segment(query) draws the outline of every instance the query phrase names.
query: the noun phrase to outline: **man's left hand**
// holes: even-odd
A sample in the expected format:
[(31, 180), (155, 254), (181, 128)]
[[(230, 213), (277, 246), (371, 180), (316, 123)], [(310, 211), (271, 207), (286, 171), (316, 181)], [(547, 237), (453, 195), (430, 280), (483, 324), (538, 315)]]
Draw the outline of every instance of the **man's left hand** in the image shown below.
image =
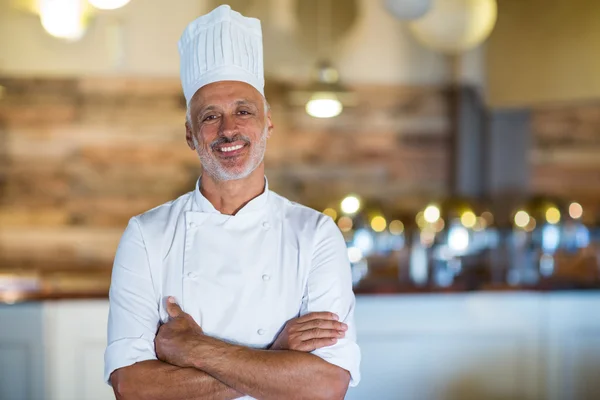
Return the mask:
[(200, 343), (204, 336), (202, 329), (193, 319), (190, 315), (182, 311), (182, 310), (173, 297), (169, 297), (166, 308), (170, 318), (167, 323), (161, 325), (155, 338), (155, 345), (156, 355), (160, 360), (179, 367), (192, 367), (193, 365), (191, 356), (195, 347)]

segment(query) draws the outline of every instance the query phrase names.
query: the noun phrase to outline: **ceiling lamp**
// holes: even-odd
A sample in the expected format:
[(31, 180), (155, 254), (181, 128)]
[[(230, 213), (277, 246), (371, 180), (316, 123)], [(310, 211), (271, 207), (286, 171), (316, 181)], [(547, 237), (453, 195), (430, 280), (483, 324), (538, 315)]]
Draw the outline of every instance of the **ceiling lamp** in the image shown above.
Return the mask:
[(351, 107), (357, 104), (357, 95), (340, 84), (338, 71), (327, 62), (321, 62), (316, 69), (315, 76), (312, 84), (301, 90), (291, 90), (288, 95), (290, 103), (295, 106), (304, 106), (306, 113), (311, 116), (317, 118), (332, 118), (338, 116), (346, 106)]
[(131, 1), (129, 0), (88, 0), (89, 3), (94, 7), (98, 9), (105, 10), (114, 10), (122, 7), (126, 5)]
[(337, 70), (327, 63), (322, 63), (317, 70), (317, 79), (313, 85), (308, 89), (312, 94), (306, 104), (305, 108), (307, 113), (312, 116), (318, 118), (330, 118), (338, 116), (343, 111), (343, 105), (340, 97), (344, 97), (347, 92), (339, 83), (339, 74)]
[(40, 20), (43, 27), (49, 34), (55, 37), (71, 41), (75, 41), (81, 38), (85, 32), (87, 27), (87, 15), (86, 4), (81, 0), (39, 0), (39, 8)]
[(354, 105), (355, 101), (353, 94), (340, 84), (339, 73), (328, 60), (333, 52), (331, 29), (333, 5), (331, 0), (319, 0), (317, 10), (317, 29), (319, 38), (317, 51), (320, 55), (321, 62), (319, 62), (315, 71), (312, 84), (305, 91), (294, 91), (290, 93), (290, 99), (292, 104), (299, 105), (304, 105), (307, 114), (316, 118), (332, 118), (340, 115), (346, 105)]
[(430, 9), (432, 0), (383, 0), (385, 8), (396, 17), (401, 20), (410, 20), (420, 18)]
[(409, 29), (418, 41), (429, 48), (449, 54), (458, 54), (478, 46), (490, 35), (496, 22), (497, 16), (497, 5), (496, 0), (433, 0), (433, 7), (421, 18), (409, 22)]

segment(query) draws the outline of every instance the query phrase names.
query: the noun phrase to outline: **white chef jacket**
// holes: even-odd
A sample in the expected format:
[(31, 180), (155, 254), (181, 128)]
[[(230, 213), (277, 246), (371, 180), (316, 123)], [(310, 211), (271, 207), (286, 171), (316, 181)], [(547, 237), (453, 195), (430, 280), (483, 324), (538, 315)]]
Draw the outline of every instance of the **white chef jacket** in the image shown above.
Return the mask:
[(198, 180), (195, 190), (131, 219), (119, 243), (114, 262), (109, 298), (108, 343), (105, 353), (105, 380), (110, 384), (109, 377), (114, 370), (142, 361), (156, 359), (154, 340), (159, 324), (167, 321), (166, 298), (173, 295), (184, 311), (192, 316), (206, 334), (226, 341), (254, 348), (268, 348), (288, 320), (312, 312), (330, 311), (335, 313), (349, 326), (345, 336), (334, 345), (312, 351), (316, 356), (351, 372), (350, 386), (356, 386), (360, 379), (360, 351), (357, 345), (354, 317), (355, 298), (352, 289), (351, 272), (344, 239), (332, 219), (314, 210), (292, 202), (270, 191), (265, 177), (265, 191), (245, 205), (235, 216), (223, 215), (200, 193)]

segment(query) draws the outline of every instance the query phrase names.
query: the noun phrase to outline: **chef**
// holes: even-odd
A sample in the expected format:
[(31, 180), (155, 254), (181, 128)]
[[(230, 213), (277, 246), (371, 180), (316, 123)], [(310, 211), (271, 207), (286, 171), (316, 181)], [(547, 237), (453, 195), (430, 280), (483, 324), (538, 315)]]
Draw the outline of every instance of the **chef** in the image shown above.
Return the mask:
[(179, 42), (181, 83), (187, 103), (186, 142), (198, 154), (203, 171), (193, 191), (131, 219), (118, 246), (112, 273), (107, 347), (105, 354), (105, 380), (112, 386), (118, 399), (232, 399), (236, 398), (279, 399), (343, 399), (349, 386), (359, 383), (360, 350), (357, 345), (354, 321), (354, 297), (345, 241), (332, 219), (314, 210), (292, 202), (269, 190), (263, 162), (267, 141), (274, 129), (264, 89), (261, 21), (245, 17), (224, 5), (195, 20), (184, 31)]

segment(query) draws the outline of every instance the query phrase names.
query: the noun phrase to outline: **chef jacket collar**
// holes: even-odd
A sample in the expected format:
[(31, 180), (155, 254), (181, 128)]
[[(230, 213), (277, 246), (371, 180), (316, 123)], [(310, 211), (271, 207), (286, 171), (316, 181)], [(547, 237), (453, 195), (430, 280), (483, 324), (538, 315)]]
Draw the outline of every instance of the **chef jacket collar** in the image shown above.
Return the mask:
[[(265, 175), (264, 179), (265, 181), (265, 187), (263, 193), (251, 200), (236, 213), (236, 215), (243, 214), (250, 212), (263, 210), (267, 204), (269, 191), (268, 180)], [(196, 211), (203, 213), (212, 213), (221, 214), (203, 195), (200, 190), (201, 177), (197, 180), (194, 195), (195, 212)]]

